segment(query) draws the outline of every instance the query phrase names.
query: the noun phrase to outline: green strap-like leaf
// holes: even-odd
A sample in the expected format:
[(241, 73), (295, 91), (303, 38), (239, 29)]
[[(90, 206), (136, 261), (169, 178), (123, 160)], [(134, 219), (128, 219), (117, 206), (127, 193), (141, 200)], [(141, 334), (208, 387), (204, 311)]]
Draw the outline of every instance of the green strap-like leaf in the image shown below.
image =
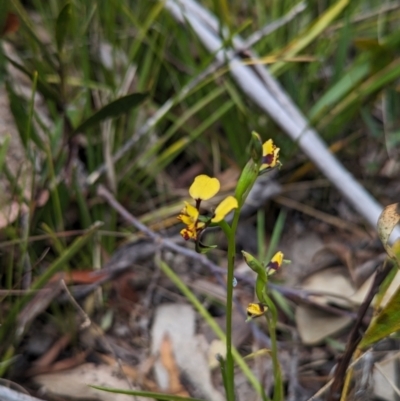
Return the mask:
[(174, 395), (166, 394), (155, 392), (144, 391), (128, 390), (111, 388), (98, 386), (93, 385), (92, 388), (108, 392), (119, 394), (124, 394), (134, 396), (138, 396), (148, 398), (156, 399), (166, 401), (202, 401), (204, 400), (188, 397), (178, 396)]
[(61, 53), (63, 48), (67, 32), (68, 32), (71, 19), (72, 12), (71, 3), (66, 3), (60, 12), (57, 18), (55, 30), (55, 35), (58, 53)]
[(116, 117), (127, 112), (141, 104), (148, 95), (145, 93), (135, 93), (120, 98), (108, 104), (99, 110), (78, 126), (75, 130), (75, 132), (83, 132), (92, 126), (99, 123), (104, 120), (109, 118)]
[(380, 312), (376, 318), (372, 322), (366, 332), (358, 348), (364, 349), (371, 345), (395, 332), (400, 330), (400, 289), (399, 287), (388, 303)]

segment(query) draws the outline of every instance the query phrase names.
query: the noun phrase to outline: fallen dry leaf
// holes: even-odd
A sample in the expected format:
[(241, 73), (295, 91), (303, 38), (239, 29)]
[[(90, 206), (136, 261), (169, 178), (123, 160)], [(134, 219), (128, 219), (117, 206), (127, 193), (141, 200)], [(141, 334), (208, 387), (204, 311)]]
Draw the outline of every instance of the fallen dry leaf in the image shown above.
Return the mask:
[(161, 344), (160, 353), (160, 359), (163, 365), (168, 372), (169, 380), (169, 388), (167, 391), (168, 393), (181, 396), (189, 396), (189, 394), (184, 388), (180, 380), (180, 372), (174, 357), (173, 352), (172, 343), (167, 333), (163, 339)]
[(351, 323), (352, 319), (351, 317), (343, 316), (337, 316), (317, 309), (304, 306), (297, 306), (295, 314), (295, 319), (299, 334), (303, 343), (307, 345), (312, 345), (320, 343), (322, 341), (327, 337), (336, 333), (344, 328)]
[(352, 284), (350, 279), (342, 267), (333, 267), (322, 270), (306, 278), (301, 285), (302, 289), (307, 290), (311, 292), (315, 291), (321, 293), (321, 295), (313, 295), (309, 297), (316, 303), (323, 304), (323, 305), (332, 304), (344, 307), (351, 307), (352, 303), (350, 300), (352, 295), (356, 294), (356, 289)]
[[(196, 397), (199, 398), (211, 399), (217, 401), (223, 401), (224, 397), (215, 389), (212, 383), (210, 370), (205, 352), (203, 352), (203, 347), (199, 338), (195, 334), (196, 313), (190, 305), (182, 304), (163, 304), (156, 309), (153, 325), (151, 332), (152, 336), (151, 350), (153, 355), (160, 356), (164, 342), (165, 336), (167, 334), (171, 342), (174, 358), (178, 367), (180, 372), (184, 372), (187, 379), (196, 391)], [(168, 390), (170, 383), (169, 373), (163, 364), (160, 357), (154, 364), (155, 377), (160, 388), (164, 391)]]
[(400, 356), (398, 352), (389, 352), (382, 361), (378, 362), (374, 365), (373, 378), (373, 390), (375, 395), (379, 397), (379, 399), (390, 401), (398, 399), (395, 394), (394, 385), (395, 387), (398, 377), (398, 367), (400, 360)]
[[(45, 374), (34, 377), (34, 382), (41, 387), (41, 391), (45, 394), (62, 397), (68, 397), (69, 399), (78, 401), (84, 399), (103, 401), (131, 401), (133, 396), (106, 392), (92, 388), (90, 385), (122, 389), (123, 390), (132, 390), (132, 386), (127, 382), (126, 378), (120, 375), (118, 366), (114, 367), (106, 365), (96, 365), (92, 363), (87, 363), (66, 371)], [(135, 398), (142, 401), (149, 400), (142, 397)]]

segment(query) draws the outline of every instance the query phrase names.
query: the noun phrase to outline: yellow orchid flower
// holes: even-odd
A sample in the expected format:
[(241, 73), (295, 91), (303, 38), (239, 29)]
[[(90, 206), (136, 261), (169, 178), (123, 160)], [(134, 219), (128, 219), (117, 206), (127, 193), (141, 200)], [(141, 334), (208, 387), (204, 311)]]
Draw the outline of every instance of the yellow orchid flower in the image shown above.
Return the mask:
[(178, 219), (187, 226), (179, 232), (185, 240), (198, 238), (200, 232), (206, 228), (211, 223), (218, 223), (222, 221), (229, 212), (238, 207), (238, 202), (236, 198), (232, 196), (229, 196), (222, 201), (217, 207), (212, 218), (205, 218), (199, 219), (200, 215), (199, 209), (201, 201), (210, 199), (216, 195), (220, 188), (220, 183), (218, 179), (210, 177), (206, 175), (199, 175), (194, 180), (193, 184), (190, 186), (189, 191), (190, 196), (195, 200), (196, 204), (195, 207), (186, 202), (184, 207), (178, 217)]
[(189, 189), (189, 193), (192, 198), (197, 201), (210, 199), (215, 196), (218, 192), (220, 188), (220, 181), (216, 178), (212, 178), (206, 175), (200, 175), (195, 178), (193, 183)]
[(247, 313), (248, 319), (251, 319), (262, 316), (263, 315), (267, 312), (268, 308), (267, 306), (261, 303), (249, 303), (249, 304), (246, 309)]
[(264, 143), (262, 147), (263, 147), (263, 152), (262, 163), (260, 169), (260, 171), (275, 167), (275, 166), (280, 165), (279, 158), (279, 154), (280, 148), (276, 147), (277, 146), (273, 143), (272, 139), (270, 139)]

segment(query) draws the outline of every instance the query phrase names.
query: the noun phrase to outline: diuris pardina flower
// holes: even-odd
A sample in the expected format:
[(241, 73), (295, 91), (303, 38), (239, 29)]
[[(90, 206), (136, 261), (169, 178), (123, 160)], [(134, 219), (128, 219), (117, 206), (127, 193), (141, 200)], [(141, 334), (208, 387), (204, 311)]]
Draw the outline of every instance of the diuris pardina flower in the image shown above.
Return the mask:
[(246, 309), (247, 314), (248, 318), (247, 320), (250, 320), (263, 315), (267, 312), (268, 308), (267, 306), (261, 303), (249, 303)]
[(279, 159), (279, 154), (280, 148), (276, 147), (277, 146), (273, 143), (272, 139), (270, 139), (267, 141), (262, 145), (263, 151), (262, 159), (260, 168), (260, 172), (264, 172), (269, 169), (276, 167), (276, 166), (281, 164), (278, 159)]
[(278, 270), (279, 270), (283, 262), (284, 254), (280, 251), (279, 251), (275, 253), (271, 260), (266, 267), (267, 269), (267, 273), (269, 276), (273, 274)]
[(238, 207), (238, 202), (233, 196), (229, 196), (222, 201), (216, 208), (212, 217), (207, 219), (205, 216), (201, 216), (199, 212), (201, 201), (209, 200), (217, 194), (220, 188), (220, 183), (217, 178), (212, 178), (206, 175), (198, 175), (189, 189), (189, 193), (195, 202), (195, 206), (190, 205), (188, 202), (185, 202), (185, 206), (178, 217), (186, 226), (180, 233), (185, 240), (192, 239), (197, 240), (199, 235), (209, 224), (221, 222), (229, 212)]

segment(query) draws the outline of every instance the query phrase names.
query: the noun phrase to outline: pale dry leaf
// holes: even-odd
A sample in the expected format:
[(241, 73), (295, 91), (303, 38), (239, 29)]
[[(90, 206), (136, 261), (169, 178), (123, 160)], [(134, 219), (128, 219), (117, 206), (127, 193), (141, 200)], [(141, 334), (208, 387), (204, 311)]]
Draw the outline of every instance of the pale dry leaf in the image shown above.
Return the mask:
[[(203, 346), (195, 334), (195, 322), (196, 314), (191, 306), (184, 304), (164, 304), (156, 309), (152, 330), (152, 342), (151, 346), (152, 354), (156, 356), (160, 355), (162, 345), (164, 337), (167, 333), (170, 338), (175, 359), (180, 372), (184, 372), (186, 377), (196, 391), (196, 397), (210, 399), (217, 401), (221, 401), (225, 398), (213, 387), (210, 370), (208, 364), (207, 357), (203, 351)], [(170, 381), (168, 372), (163, 365), (161, 360), (157, 360), (154, 366), (156, 380), (160, 388), (167, 391)]]
[(374, 367), (373, 378), (373, 390), (375, 395), (380, 399), (389, 401), (393, 401), (397, 399), (395, 393), (394, 383), (396, 383), (398, 375), (398, 367), (400, 360), (400, 356), (398, 352), (389, 352), (382, 361), (376, 363)]
[(352, 294), (349, 298), (352, 302), (360, 306), (369, 292), (375, 277), (375, 273), (374, 273), (366, 280), (364, 282), (357, 290), (354, 294)]
[(328, 269), (322, 270), (306, 278), (301, 285), (301, 288), (305, 290), (320, 292), (322, 295), (313, 295), (309, 297), (316, 303), (325, 305), (330, 304), (334, 304), (343, 307), (349, 307), (353, 305), (350, 299), (356, 292), (356, 288), (352, 284), (350, 278), (345, 273), (344, 269), (340, 267), (333, 267)]
[(215, 369), (220, 366), (219, 361), (218, 363), (217, 355), (220, 355), (225, 358), (226, 354), (226, 347), (224, 342), (218, 339), (214, 339), (211, 343), (208, 350), (208, 361), (210, 369)]
[(352, 319), (351, 317), (333, 315), (315, 308), (312, 308), (300, 305), (296, 307), (295, 317), (297, 328), (303, 344), (310, 345), (314, 345), (319, 343), (329, 336), (333, 335), (347, 326), (351, 323)]
[[(78, 400), (86, 399), (102, 401), (132, 401), (132, 396), (121, 394), (111, 393), (95, 389), (89, 386), (91, 385), (128, 390), (134, 389), (129, 384), (124, 377), (120, 375), (118, 366), (113, 367), (106, 365), (96, 365), (92, 363), (87, 363), (72, 369), (48, 374), (38, 375), (33, 379), (35, 383), (41, 387), (42, 393), (62, 397), (67, 397), (72, 400)], [(141, 397), (135, 399), (143, 401), (147, 399)]]

